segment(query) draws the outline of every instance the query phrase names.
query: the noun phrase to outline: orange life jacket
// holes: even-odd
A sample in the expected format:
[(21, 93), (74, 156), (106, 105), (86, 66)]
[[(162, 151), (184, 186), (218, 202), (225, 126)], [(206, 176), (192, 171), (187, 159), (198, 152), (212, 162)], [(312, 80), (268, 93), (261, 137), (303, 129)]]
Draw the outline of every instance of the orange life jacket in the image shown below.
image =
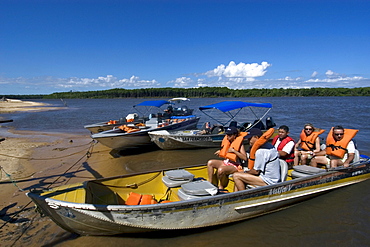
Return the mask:
[(119, 122), (116, 120), (110, 120), (110, 121), (106, 123), (109, 125), (116, 124)]
[(313, 131), (308, 137), (306, 134), (303, 129), (300, 135), (301, 143), (301, 148), (304, 150), (309, 151), (313, 151), (315, 148), (315, 141), (317, 137), (321, 134), (325, 132), (325, 130), (321, 129), (323, 130), (317, 131)]
[(141, 129), (129, 127), (126, 125), (122, 125), (118, 127), (120, 129), (128, 133), (139, 131)]
[(219, 155), (219, 156), (230, 160), (236, 162), (237, 160), (237, 155), (234, 153), (232, 153), (228, 152), (229, 148), (231, 147), (238, 151), (240, 151), (241, 146), (243, 142), (244, 138), (247, 134), (246, 132), (240, 132), (240, 133), (235, 139), (232, 143), (229, 142), (226, 134), (222, 141), (221, 145), (221, 149)]
[(255, 161), (255, 154), (258, 149), (270, 139), (273, 134), (274, 134), (275, 130), (274, 128), (270, 128), (257, 140), (251, 148), (249, 157), (248, 162), (248, 167), (249, 169), (253, 169)]
[(333, 128), (331, 128), (326, 140), (326, 154), (328, 155), (335, 156), (341, 158), (343, 158), (346, 153), (347, 153), (347, 149), (346, 149), (348, 144), (357, 133), (360, 130), (348, 129), (344, 129), (344, 135), (341, 141), (336, 141), (333, 136)]

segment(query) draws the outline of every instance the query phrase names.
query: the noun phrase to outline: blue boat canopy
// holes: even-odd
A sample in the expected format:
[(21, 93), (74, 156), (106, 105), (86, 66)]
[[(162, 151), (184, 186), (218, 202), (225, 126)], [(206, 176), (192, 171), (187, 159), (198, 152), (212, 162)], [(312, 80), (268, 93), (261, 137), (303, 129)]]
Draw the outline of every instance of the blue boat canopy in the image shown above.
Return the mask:
[(134, 107), (139, 106), (147, 106), (160, 107), (165, 104), (170, 104), (170, 102), (165, 100), (150, 100), (148, 101), (144, 101), (134, 106)]
[(212, 109), (217, 109), (223, 112), (226, 112), (247, 107), (257, 107), (268, 108), (272, 108), (272, 104), (268, 103), (255, 103), (239, 101), (225, 101), (221, 102), (205, 106), (202, 106), (198, 108), (203, 111), (203, 110)]

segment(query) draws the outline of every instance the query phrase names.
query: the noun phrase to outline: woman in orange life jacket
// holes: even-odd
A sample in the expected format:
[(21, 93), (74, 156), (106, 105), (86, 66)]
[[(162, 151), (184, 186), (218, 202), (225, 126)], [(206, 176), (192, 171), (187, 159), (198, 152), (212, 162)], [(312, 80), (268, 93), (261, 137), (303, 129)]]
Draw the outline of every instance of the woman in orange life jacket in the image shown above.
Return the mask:
[[(228, 127), (225, 132), (225, 136), (223, 141), (221, 149), (216, 151), (215, 155), (225, 158), (225, 160), (220, 160), (212, 159), (207, 162), (208, 176), (208, 181), (212, 183), (215, 179), (216, 186), (220, 189), (224, 189), (228, 184), (228, 175), (237, 172), (238, 168), (241, 164), (241, 160), (247, 160), (246, 152), (243, 143), (244, 136), (248, 133), (242, 132), (241, 134), (236, 127)], [(215, 175), (214, 172), (215, 168), (217, 170)]]
[(317, 167), (317, 163), (318, 164), (330, 165), (330, 167), (336, 167), (341, 166), (348, 167), (353, 160), (355, 155), (356, 148), (352, 138), (357, 134), (358, 130), (349, 129), (345, 129), (339, 125), (332, 128), (327, 137), (326, 142), (326, 150), (321, 151), (327, 156), (316, 156), (311, 162), (311, 166)]
[(318, 153), (320, 153), (320, 140), (318, 136), (318, 135), (322, 133), (324, 131), (318, 132), (314, 132), (315, 129), (313, 125), (309, 123), (308, 123), (304, 125), (304, 129), (302, 131), (300, 135), (300, 138), (297, 142), (295, 146), (294, 159), (294, 166), (299, 165), (299, 160), (301, 160), (301, 165), (306, 165), (308, 159), (310, 159), (316, 155)]
[(279, 158), (285, 160), (290, 168), (293, 164), (294, 160), (294, 151), (295, 141), (288, 135), (289, 133), (289, 127), (285, 125), (283, 125), (279, 127), (278, 131), (278, 135), (275, 136), (272, 141), (272, 145), (277, 149), (279, 154)]

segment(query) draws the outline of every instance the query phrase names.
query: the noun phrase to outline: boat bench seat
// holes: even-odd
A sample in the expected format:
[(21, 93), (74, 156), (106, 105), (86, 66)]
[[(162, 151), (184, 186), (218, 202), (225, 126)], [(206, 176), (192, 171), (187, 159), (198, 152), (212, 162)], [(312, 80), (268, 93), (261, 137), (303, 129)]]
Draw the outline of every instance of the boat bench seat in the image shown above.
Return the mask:
[(180, 185), (190, 182), (194, 179), (194, 175), (191, 173), (183, 169), (178, 169), (176, 170), (170, 170), (165, 172), (165, 176), (162, 177), (162, 181), (166, 186), (170, 188), (182, 186)]
[(198, 180), (200, 181), (189, 182), (182, 185), (181, 184), (181, 189), (178, 190), (178, 197), (182, 200), (187, 200), (197, 198), (201, 198), (216, 195), (218, 192), (218, 188), (214, 185), (208, 181), (202, 180)]
[(298, 165), (300, 166), (295, 166), (293, 167), (294, 171), (293, 170), (291, 174), (292, 178), (299, 178), (304, 177), (321, 173), (326, 171), (325, 169), (317, 168), (319, 167), (314, 167), (306, 165)]

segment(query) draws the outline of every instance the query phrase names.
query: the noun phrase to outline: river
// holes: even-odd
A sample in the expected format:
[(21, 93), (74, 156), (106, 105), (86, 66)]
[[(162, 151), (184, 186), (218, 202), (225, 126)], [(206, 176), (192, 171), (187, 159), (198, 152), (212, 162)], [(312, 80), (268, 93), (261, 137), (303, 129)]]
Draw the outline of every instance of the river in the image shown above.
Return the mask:
[[(368, 192), (370, 180), (362, 183), (343, 188), (304, 202), (288, 209), (246, 221), (217, 227), (184, 231), (159, 232), (109, 237), (102, 237), (86, 236), (68, 239), (59, 243), (58, 246), (162, 246), (293, 246), (369, 246), (370, 240), (370, 196)], [(278, 126), (283, 124), (290, 126), (290, 134), (296, 141), (305, 123), (311, 123), (315, 126), (328, 131), (322, 135), (325, 137), (331, 127), (337, 125), (341, 125), (345, 128), (360, 129), (355, 139), (361, 154), (370, 155), (370, 143), (368, 139), (370, 128), (366, 121), (370, 119), (370, 97), (275, 97), (271, 98), (199, 98), (193, 99), (186, 105), (197, 110), (193, 113), (201, 117), (199, 125), (210, 119), (196, 109), (200, 106), (227, 100), (236, 100), (266, 103), (272, 103), (273, 107), (269, 114)], [(132, 106), (146, 99), (70, 99), (65, 101), (69, 107), (63, 110), (6, 114), (7, 118), (15, 119), (13, 123), (6, 124), (7, 126), (22, 130), (70, 132), (84, 134), (89, 132), (83, 128), (84, 125), (107, 120), (121, 118), (132, 112)], [(132, 172), (184, 165), (189, 162), (198, 163), (205, 163), (214, 150), (186, 150), (168, 151), (157, 150), (149, 152), (144, 152), (123, 158), (127, 172)], [(59, 100), (37, 100), (57, 106), (63, 106), (63, 102)]]

